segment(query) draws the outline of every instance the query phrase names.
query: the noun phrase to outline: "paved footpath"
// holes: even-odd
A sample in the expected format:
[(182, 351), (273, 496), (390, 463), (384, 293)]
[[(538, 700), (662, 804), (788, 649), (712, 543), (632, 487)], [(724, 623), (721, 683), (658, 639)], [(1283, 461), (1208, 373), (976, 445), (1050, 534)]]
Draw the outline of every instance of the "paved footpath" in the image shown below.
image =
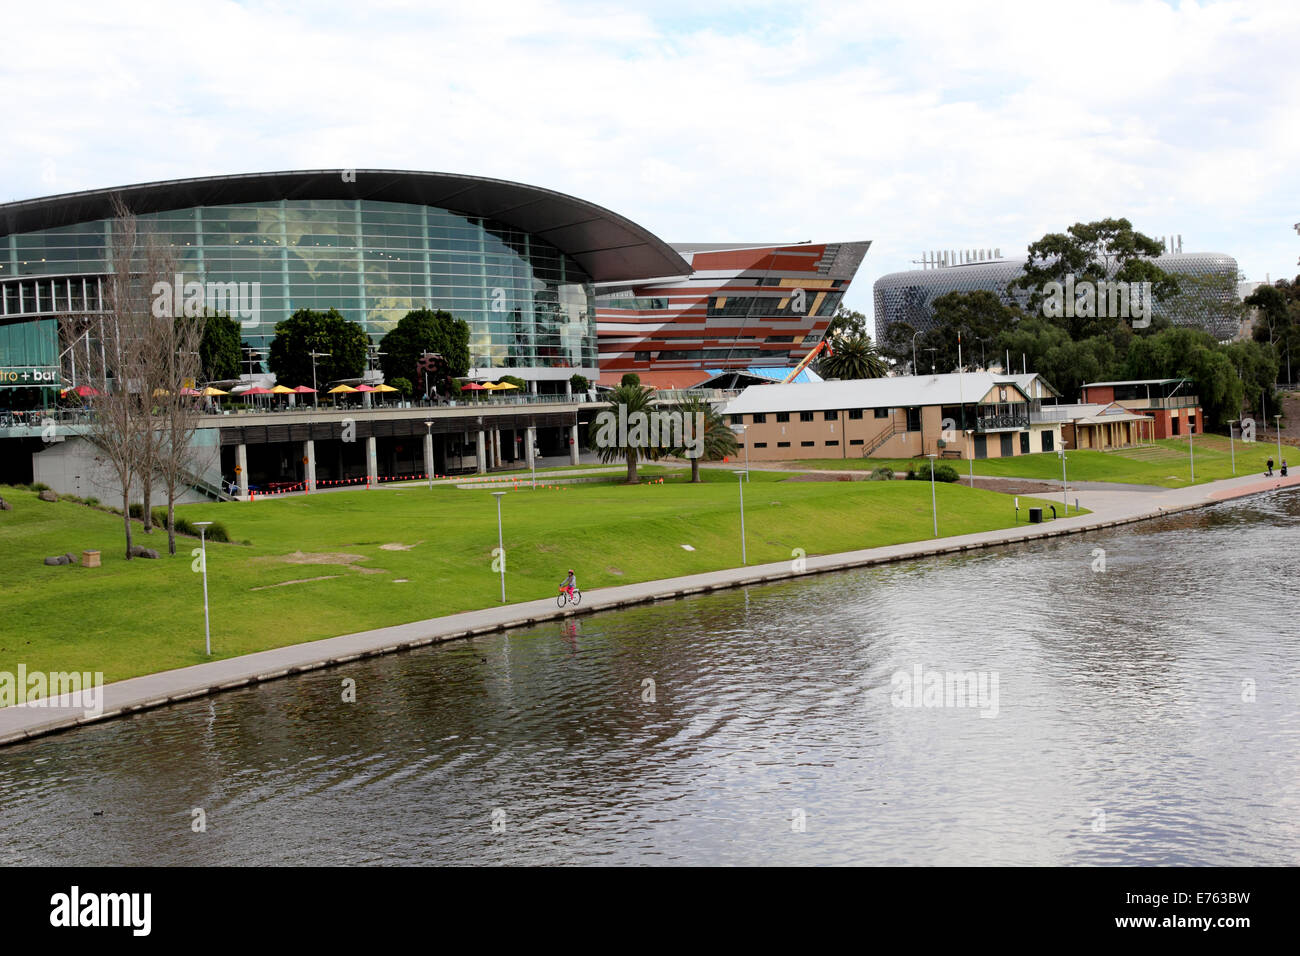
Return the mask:
[(290, 675), (414, 647), (537, 624), (542, 621), (753, 584), (783, 580), (806, 574), (867, 566), (1083, 532), (1199, 508), (1225, 500), (1300, 485), (1300, 474), (1270, 478), (1257, 474), (1184, 488), (1145, 492), (1071, 487), (1068, 497), (1093, 512), (1035, 525), (1022, 524), (1011, 528), (806, 558), (800, 571), (789, 561), (669, 578), (584, 592), (581, 608), (558, 609), (554, 598), (479, 610), (284, 647), (116, 682), (102, 687), (102, 713), (89, 715), (66, 699), (49, 701), (50, 706), (20, 705), (0, 709), (0, 746), (77, 726)]

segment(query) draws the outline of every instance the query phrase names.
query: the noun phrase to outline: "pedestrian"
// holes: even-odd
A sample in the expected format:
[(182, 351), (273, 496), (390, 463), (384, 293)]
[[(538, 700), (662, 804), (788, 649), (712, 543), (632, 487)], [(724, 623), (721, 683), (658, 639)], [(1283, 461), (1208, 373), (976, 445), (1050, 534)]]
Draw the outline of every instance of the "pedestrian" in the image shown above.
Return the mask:
[(1272, 476), (1273, 474), (1274, 461), (1270, 456), (1267, 460), (1267, 469), (1266, 476)]
[(1287, 477), (1288, 473), (1288, 468), (1287, 461), (1282, 458), (1280, 466), (1280, 473), (1282, 477)]

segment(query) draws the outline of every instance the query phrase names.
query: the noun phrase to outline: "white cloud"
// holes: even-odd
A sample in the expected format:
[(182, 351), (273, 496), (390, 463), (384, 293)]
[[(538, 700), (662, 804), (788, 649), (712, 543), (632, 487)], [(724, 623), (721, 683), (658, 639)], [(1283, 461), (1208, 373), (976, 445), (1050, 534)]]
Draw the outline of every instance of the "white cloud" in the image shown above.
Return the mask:
[(1300, 86), (1294, 80), (1300, 9), (1291, 4), (1138, 2), (857, 4), (849, 3), (401, 3), (168, 3), (140, 0), (127, 6), (71, 2), (22, 5), (6, 10), (6, 54), (0, 66), (7, 135), (0, 142), (1, 200), (165, 178), (294, 168), (387, 167), (444, 170), (515, 179), (573, 193), (614, 209), (670, 240), (875, 239), (848, 302), (869, 313), (871, 281), (933, 248), (1001, 247), (1005, 254), (1077, 220), (1124, 214), (1149, 234), (1183, 233), (1187, 249), (1234, 253), (1250, 278), (1293, 273), (1300, 246), (1289, 227), (1300, 215), (1294, 205)]

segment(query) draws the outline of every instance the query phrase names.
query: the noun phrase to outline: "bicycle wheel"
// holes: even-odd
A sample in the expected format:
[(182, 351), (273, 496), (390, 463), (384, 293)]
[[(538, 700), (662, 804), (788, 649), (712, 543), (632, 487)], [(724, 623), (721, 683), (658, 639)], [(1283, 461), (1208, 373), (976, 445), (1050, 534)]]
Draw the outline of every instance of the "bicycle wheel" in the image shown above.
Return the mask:
[(572, 599), (572, 603), (576, 606), (580, 604), (582, 596), (580, 590), (575, 589), (573, 593)]
[(562, 608), (565, 606), (566, 600), (566, 595), (562, 592), (557, 595), (557, 607)]

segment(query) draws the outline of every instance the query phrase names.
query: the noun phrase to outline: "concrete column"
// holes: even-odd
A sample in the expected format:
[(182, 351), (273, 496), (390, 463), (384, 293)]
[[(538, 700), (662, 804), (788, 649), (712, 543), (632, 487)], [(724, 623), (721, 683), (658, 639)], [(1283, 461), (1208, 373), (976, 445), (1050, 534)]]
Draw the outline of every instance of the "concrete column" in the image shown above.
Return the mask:
[(576, 466), (579, 462), (578, 429), (578, 424), (570, 425), (570, 463)]
[(241, 497), (247, 497), (249, 493), (248, 490), (248, 473), (246, 445), (240, 442), (236, 447), (236, 463), (238, 494)]
[(433, 448), (433, 441), (431, 433), (427, 431), (423, 441), (423, 457), (426, 474), (431, 475), (435, 473), (435, 462)]
[(312, 492), (316, 491), (316, 462), (314, 444), (314, 440), (309, 439), (303, 442), (303, 456), (305, 459), (305, 478), (307, 491)]
[(525, 430), (525, 441), (526, 451), (525, 455), (527, 464), (530, 469), (535, 466), (535, 453), (536, 431), (535, 426), (528, 426)]
[(499, 428), (493, 428), (494, 442), (494, 449), (496, 462), (499, 467), (504, 465), (506, 460), (503, 454), (502, 441), (502, 434)]
[(566, 399), (572, 399), (572, 384), (570, 380), (566, 379), (565, 382), (565, 393)]
[(528, 391), (530, 394), (537, 395), (537, 380), (528, 380)]
[(366, 438), (366, 466), (368, 479), (371, 485), (377, 484), (377, 452), (376, 439), (373, 435)]
[(484, 431), (481, 429), (476, 432), (476, 472), (483, 475), (486, 471), (486, 444)]

